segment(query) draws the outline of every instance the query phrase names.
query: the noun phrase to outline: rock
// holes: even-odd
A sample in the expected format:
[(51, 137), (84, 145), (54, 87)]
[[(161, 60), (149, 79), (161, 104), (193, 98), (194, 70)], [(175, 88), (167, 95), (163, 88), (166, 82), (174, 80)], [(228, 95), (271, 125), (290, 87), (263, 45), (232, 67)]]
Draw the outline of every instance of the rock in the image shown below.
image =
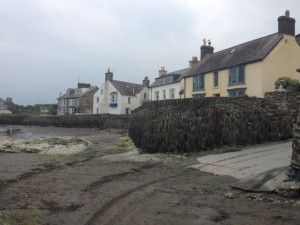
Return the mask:
[(300, 182), (298, 181), (286, 181), (288, 182), (284, 182), (276, 187), (275, 189), (276, 193), (282, 196), (291, 198), (296, 197), (300, 195)]
[(236, 198), (234, 194), (232, 193), (228, 193), (224, 195), (226, 197), (224, 198), (235, 199)]

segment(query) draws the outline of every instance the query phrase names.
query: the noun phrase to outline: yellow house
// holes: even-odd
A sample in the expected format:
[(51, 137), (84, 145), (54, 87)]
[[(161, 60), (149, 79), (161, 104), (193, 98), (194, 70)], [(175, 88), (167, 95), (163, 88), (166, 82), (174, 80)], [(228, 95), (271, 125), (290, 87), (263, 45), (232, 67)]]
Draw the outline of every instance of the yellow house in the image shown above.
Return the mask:
[(205, 40), (203, 46), (201, 46), (201, 59), (197, 64), (185, 78), (185, 98), (195, 97), (228, 96), (234, 97), (243, 94), (251, 96), (263, 97), (265, 92), (274, 90), (274, 83), (279, 77), (286, 76), (295, 79), (300, 79), (300, 75), (295, 71), (299, 68), (300, 56), (300, 35), (295, 36), (295, 19), (289, 16), (289, 11), (286, 11), (284, 16), (278, 17), (278, 32), (273, 34), (250, 41), (218, 52), (213, 53), (214, 49), (209, 41), (207, 46)]

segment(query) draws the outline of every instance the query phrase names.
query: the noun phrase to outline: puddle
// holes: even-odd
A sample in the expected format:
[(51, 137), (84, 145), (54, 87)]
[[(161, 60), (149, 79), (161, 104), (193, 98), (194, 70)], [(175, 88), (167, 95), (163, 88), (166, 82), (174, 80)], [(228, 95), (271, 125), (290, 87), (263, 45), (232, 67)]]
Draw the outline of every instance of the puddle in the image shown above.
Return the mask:
[(16, 138), (31, 139), (46, 139), (55, 137), (59, 137), (57, 135), (49, 134), (33, 134), (33, 133), (26, 130), (27, 129), (15, 128), (16, 127), (12, 128), (8, 127), (6, 128), (2, 128), (0, 129), (0, 133), (6, 133), (6, 135), (12, 138)]

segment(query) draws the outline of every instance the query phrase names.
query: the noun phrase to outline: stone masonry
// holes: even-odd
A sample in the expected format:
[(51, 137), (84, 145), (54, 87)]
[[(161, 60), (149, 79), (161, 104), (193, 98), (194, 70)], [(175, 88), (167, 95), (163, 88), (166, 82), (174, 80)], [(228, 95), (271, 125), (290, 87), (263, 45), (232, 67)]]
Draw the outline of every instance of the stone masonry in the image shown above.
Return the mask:
[(224, 146), (243, 146), (272, 141), (277, 141), (291, 139), (293, 136), (293, 124), (296, 120), (297, 108), (295, 101), (296, 94), (292, 93), (278, 93), (275, 92), (266, 94), (266, 98), (252, 98), (246, 97), (230, 98), (226, 97), (216, 98), (179, 99), (173, 100), (157, 101), (146, 103), (141, 107), (134, 111), (131, 117), (129, 128), (129, 134), (137, 147), (146, 152), (174, 152), (178, 153), (187, 152), (197, 152)]

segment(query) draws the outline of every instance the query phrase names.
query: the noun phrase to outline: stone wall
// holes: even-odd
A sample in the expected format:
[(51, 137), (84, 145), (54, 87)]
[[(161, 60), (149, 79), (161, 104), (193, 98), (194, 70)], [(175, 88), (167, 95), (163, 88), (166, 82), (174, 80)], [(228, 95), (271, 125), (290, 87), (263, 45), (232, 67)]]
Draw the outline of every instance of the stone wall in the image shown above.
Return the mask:
[(300, 96), (298, 96), (298, 97), (295, 101), (297, 100), (298, 104), (298, 111), (296, 123), (294, 124), (293, 141), (293, 150), (291, 159), (290, 168), (287, 174), (294, 179), (300, 181), (300, 113), (299, 115), (300, 109)]
[(73, 115), (51, 116), (25, 116), (3, 115), (0, 116), (0, 125), (24, 125), (45, 126), (68, 127), (83, 127), (105, 129), (109, 128), (122, 129), (128, 129), (130, 117), (127, 115), (98, 115), (92, 114), (94, 115)]
[(225, 146), (243, 146), (272, 141), (286, 140), (292, 138), (293, 134), (293, 124), (296, 119), (297, 105), (294, 100), (297, 94), (291, 93), (267, 93), (265, 98), (250, 98), (246, 97), (232, 98), (225, 97), (217, 98), (180, 99), (149, 102), (134, 111), (131, 117), (129, 128), (129, 134), (136, 146), (147, 152), (197, 152), (209, 149)]

